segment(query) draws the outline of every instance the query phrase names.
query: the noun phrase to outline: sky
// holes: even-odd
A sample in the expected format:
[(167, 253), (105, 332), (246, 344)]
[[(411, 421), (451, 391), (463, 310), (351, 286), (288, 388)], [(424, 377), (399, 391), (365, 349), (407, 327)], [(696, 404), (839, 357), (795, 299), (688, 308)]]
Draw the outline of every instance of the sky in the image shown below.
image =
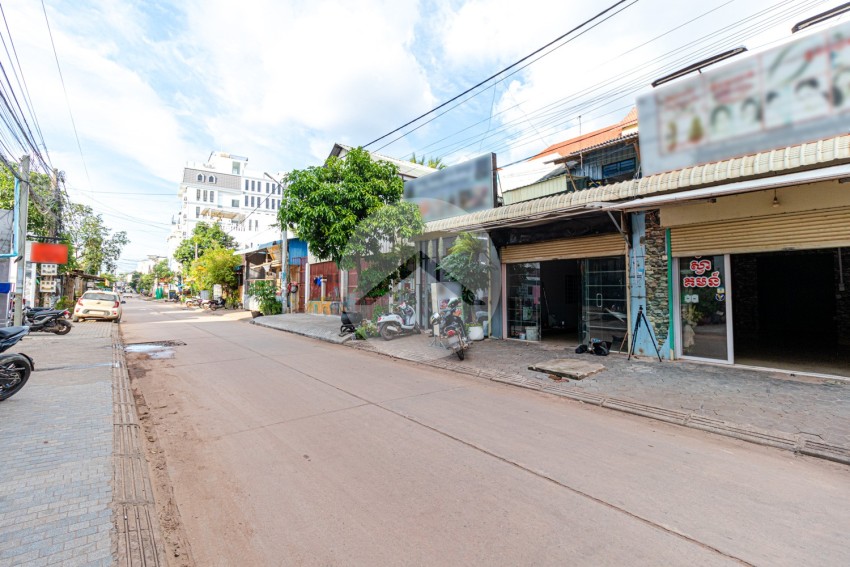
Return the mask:
[[(249, 172), (275, 174), (321, 164), (336, 142), (357, 146), (367, 144), (505, 68), (601, 12), (617, 0), (468, 0), (247, 0), (237, 3), (221, 0), (67, 0), (28, 0), (0, 1), (5, 19), (0, 35), (14, 45), (52, 165), (64, 171), (70, 199), (93, 207), (113, 230), (126, 230), (131, 241), (122, 255), (118, 271), (130, 271), (149, 254), (164, 255), (172, 219), (179, 209), (177, 190), (186, 161), (204, 161), (213, 150), (249, 157)], [(716, 53), (742, 45), (754, 52), (788, 39), (793, 24), (841, 3), (821, 0), (629, 0), (577, 32), (431, 116), (366, 148), (395, 158), (440, 157), (448, 166), (492, 150), (501, 166), (531, 157), (551, 144), (620, 121), (655, 78)], [(0, 53), (4, 68), (10, 59)]]

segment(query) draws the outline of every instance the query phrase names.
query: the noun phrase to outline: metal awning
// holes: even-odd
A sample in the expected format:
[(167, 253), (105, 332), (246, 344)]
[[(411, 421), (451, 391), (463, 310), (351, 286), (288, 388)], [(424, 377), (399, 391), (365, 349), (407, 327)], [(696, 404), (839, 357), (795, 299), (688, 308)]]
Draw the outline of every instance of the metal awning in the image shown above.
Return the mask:
[(708, 198), (717, 195), (751, 191), (849, 176), (846, 163), (850, 160), (850, 134), (813, 142), (682, 169), (604, 186), (550, 196), (427, 223), (425, 232), (420, 239), (437, 237), (441, 235), (466, 231), (488, 230), (502, 226), (531, 226), (550, 221), (579, 216), (602, 210), (636, 210), (678, 200)]
[(201, 216), (208, 216), (214, 218), (223, 218), (239, 220), (243, 220), (245, 215), (238, 211), (229, 211), (217, 208), (207, 207), (201, 210)]

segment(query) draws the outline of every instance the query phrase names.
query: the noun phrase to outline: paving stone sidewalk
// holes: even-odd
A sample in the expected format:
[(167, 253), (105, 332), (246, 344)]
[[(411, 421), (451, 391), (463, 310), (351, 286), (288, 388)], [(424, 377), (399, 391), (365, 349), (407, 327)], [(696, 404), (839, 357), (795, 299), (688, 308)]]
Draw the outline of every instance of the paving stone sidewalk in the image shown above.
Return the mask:
[[(390, 342), (375, 339), (346, 342), (348, 346), (563, 396), (606, 407), (850, 464), (850, 380), (834, 380), (725, 366), (678, 361), (659, 361), (646, 357), (629, 360), (621, 353), (599, 358), (590, 354), (576, 355), (573, 349), (519, 341), (487, 340), (476, 343), (461, 362), (448, 351), (433, 345), (430, 337), (420, 335), (400, 338)], [(300, 314), (257, 318), (256, 323), (323, 339), (339, 324), (339, 318)], [(571, 358), (602, 363), (606, 369), (581, 381), (554, 381), (544, 374), (528, 370), (531, 365), (557, 358)]]
[[(140, 528), (133, 516), (142, 517), (153, 508), (146, 463), (140, 450), (131, 451), (129, 441), (138, 436), (138, 425), (126, 425), (135, 418), (135, 406), (129, 391), (118, 325), (107, 322), (76, 323), (67, 336), (38, 333), (27, 336), (11, 350), (28, 354), (34, 359), (36, 370), (22, 390), (0, 404), (0, 471), (0, 565), (53, 566), (165, 565), (164, 558), (151, 533), (158, 529), (155, 520)], [(127, 489), (126, 461), (134, 461), (133, 479), (148, 496), (140, 498), (138, 489)]]

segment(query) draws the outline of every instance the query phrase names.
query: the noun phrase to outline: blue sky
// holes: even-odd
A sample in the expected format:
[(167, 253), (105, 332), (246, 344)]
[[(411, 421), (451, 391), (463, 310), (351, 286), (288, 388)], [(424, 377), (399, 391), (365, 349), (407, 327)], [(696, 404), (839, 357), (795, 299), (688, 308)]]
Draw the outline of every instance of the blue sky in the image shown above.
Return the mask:
[[(320, 164), (335, 142), (363, 145), (521, 58), (613, 3), (567, 0), (425, 0), (371, 0), (335, 1), (247, 0), (238, 3), (219, 0), (153, 1), (87, 0), (44, 0), (82, 149), (78, 149), (39, 1), (13, 0), (2, 4), (53, 164), (65, 172), (71, 198), (94, 207), (114, 230), (126, 230), (131, 238), (119, 268), (130, 271), (147, 254), (165, 254), (165, 240), (178, 205), (176, 191), (185, 161), (204, 161), (212, 150), (248, 156), (254, 173), (279, 172)], [(793, 23), (841, 3), (818, 0), (640, 0), (612, 18), (404, 138), (379, 151), (401, 159), (414, 153), (441, 157), (448, 165), (493, 150), (502, 165), (531, 155), (553, 143), (620, 120), (654, 77), (708, 55), (743, 44), (753, 51), (789, 37)], [(377, 150), (392, 137), (369, 148)]]

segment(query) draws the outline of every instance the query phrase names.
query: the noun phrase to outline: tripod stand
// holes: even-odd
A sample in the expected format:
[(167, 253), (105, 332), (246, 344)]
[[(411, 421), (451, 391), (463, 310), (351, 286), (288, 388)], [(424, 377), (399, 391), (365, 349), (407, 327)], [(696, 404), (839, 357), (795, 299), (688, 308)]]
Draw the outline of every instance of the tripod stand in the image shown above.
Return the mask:
[(634, 330), (632, 336), (632, 343), (627, 360), (630, 360), (635, 350), (638, 331), (642, 322), (648, 331), (660, 363), (662, 360), (659, 350), (646, 317), (643, 311), (643, 307), (639, 305), (639, 309), (635, 324)]

